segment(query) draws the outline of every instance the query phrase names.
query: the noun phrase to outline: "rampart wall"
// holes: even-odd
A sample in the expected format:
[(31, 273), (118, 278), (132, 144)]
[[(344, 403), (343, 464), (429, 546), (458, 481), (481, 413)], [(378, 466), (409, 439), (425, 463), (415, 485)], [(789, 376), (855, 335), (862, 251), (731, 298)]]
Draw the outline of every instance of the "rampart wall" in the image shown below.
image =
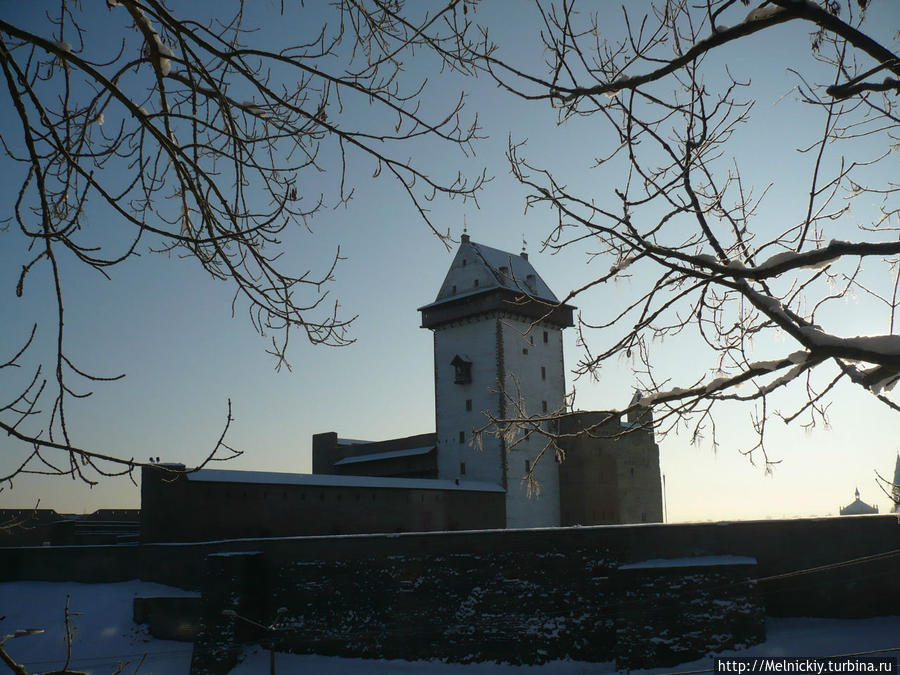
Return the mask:
[[(553, 569), (561, 588), (583, 572), (584, 555), (592, 555), (609, 567), (650, 559), (718, 555), (755, 557), (767, 614), (795, 616), (867, 616), (900, 613), (900, 576), (896, 572), (900, 551), (900, 523), (895, 515), (687, 524), (655, 524), (521, 530), (501, 530), (228, 540), (202, 543), (152, 544), (125, 546), (87, 546), (0, 548), (0, 581), (27, 579), (96, 582), (137, 578), (188, 588), (200, 588), (207, 554), (231, 551), (261, 551), (268, 566), (275, 570), (296, 562), (364, 561), (464, 555), (490, 568), (501, 555), (504, 568), (515, 568), (518, 556), (529, 560), (549, 554), (558, 560)], [(571, 552), (572, 568), (565, 562)]]

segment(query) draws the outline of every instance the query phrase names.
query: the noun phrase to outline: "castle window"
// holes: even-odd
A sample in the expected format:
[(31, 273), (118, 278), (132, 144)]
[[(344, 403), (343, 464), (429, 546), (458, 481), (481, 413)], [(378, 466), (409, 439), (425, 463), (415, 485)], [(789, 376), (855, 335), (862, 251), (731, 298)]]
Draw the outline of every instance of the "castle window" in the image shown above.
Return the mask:
[(465, 443), (465, 431), (460, 431), (459, 434), (458, 441), (461, 445)]
[(542, 380), (546, 380), (546, 368), (545, 366), (541, 366), (541, 378)]
[(528, 354), (528, 350), (527, 348), (523, 348), (522, 351), (523, 355), (527, 355)]
[(456, 294), (457, 292), (457, 286), (453, 284), (451, 292), (452, 294)]
[(468, 411), (472, 411), (472, 399), (466, 399), (465, 404), (465, 410)]
[(526, 274), (526, 285), (530, 291), (534, 292), (535, 286), (535, 281), (536, 279), (534, 274)]
[(465, 267), (467, 263), (467, 261), (464, 257), (462, 260), (462, 266)]
[(543, 341), (546, 345), (548, 342), (549, 338), (548, 331), (543, 331)]
[(531, 471), (531, 464), (530, 460), (526, 459), (525, 462), (525, 468), (526, 474)]
[(472, 362), (462, 358), (457, 354), (450, 363), (454, 368), (454, 382), (457, 384), (469, 384), (472, 380), (472, 376), (471, 372)]
[(542, 403), (542, 412), (546, 413), (548, 410), (548, 405), (546, 400), (543, 400)]
[(464, 462), (460, 462), (460, 475), (466, 475), (466, 463)]
[(474, 287), (476, 287), (476, 289), (479, 285), (479, 281), (480, 280), (476, 279), (474, 281)]
[(634, 467), (631, 467), (630, 470), (630, 476), (633, 477), (634, 475)]

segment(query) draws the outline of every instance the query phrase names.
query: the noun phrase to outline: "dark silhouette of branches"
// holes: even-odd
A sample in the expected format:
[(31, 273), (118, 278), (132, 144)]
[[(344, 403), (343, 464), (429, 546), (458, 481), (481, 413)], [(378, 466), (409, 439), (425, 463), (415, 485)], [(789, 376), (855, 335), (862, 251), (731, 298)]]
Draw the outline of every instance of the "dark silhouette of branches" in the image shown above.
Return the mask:
[[(477, 118), (463, 119), (463, 97), (436, 115), (422, 105), (428, 82), (412, 83), (400, 73), (414, 48), (456, 51), (468, 28), (456, 0), (398, 18), (399, 3), (350, 0), (317, 7), (285, 8), (271, 15), (252, 3), (235, 2), (230, 18), (195, 17), (189, 3), (174, 10), (159, 0), (107, 0), (106, 4), (62, 0), (51, 9), (34, 7), (0, 19), (0, 69), (6, 92), (2, 144), (4, 173), (18, 185), (15, 200), (0, 217), (1, 236), (26, 242), (15, 294), (26, 300), (33, 276), (46, 274), (55, 293), (55, 362), (30, 361), (37, 326), (0, 371), (33, 367), (33, 376), (23, 390), (0, 402), (0, 431), (32, 449), (0, 483), (23, 473), (74, 476), (93, 484), (100, 475), (129, 474), (143, 463), (102, 449), (81, 447), (70, 437), (66, 403), (89, 394), (82, 387), (122, 378), (85, 371), (66, 345), (66, 285), (59, 263), (73, 260), (108, 277), (109, 269), (147, 249), (184, 256), (233, 288), (234, 306), (246, 307), (255, 330), (271, 339), (269, 350), (283, 366), (290, 337), (298, 331), (311, 343), (341, 346), (354, 341), (348, 330), (353, 318), (342, 316), (327, 290), (342, 257), (339, 248), (323, 270), (313, 271), (322, 261), (307, 259), (310, 269), (298, 273), (282, 261), (283, 239), (294, 229), (307, 230), (321, 209), (346, 203), (354, 195), (348, 168), (359, 162), (394, 181), (432, 230), (427, 203), (436, 198), (474, 199), (486, 175), (434, 177), (420, 169), (409, 148), (425, 137), (469, 153), (478, 132)], [(299, 44), (271, 45), (265, 23), (287, 20), (303, 28)], [(238, 454), (223, 441), (231, 419), (230, 402), (223, 433), (199, 466)], [(334, 172), (334, 194), (306, 191), (307, 179), (326, 171)], [(462, 58), (447, 66), (468, 69)]]
[[(571, 0), (537, 2), (545, 70), (517, 63), (484, 27), (465, 54), (478, 56), (480, 69), (521, 100), (553, 105), (562, 123), (589, 117), (597, 124), (591, 138), (601, 147), (594, 167), (609, 168), (622, 178), (608, 189), (586, 194), (568, 186), (554, 157), (527, 158), (527, 145), (510, 140), (508, 158), (513, 174), (528, 191), (526, 208), (549, 207), (558, 221), (543, 244), (549, 250), (587, 248), (592, 266), (605, 266), (561, 301), (572, 305), (596, 286), (627, 277), (635, 295), (620, 306), (604, 307), (604, 319), (591, 322), (596, 313), (585, 305), (577, 330), (585, 352), (576, 372), (591, 377), (608, 361), (624, 358), (631, 363), (643, 394), (628, 408), (608, 411), (611, 417), (653, 406), (656, 426), (662, 433), (686, 424), (697, 439), (708, 428), (716, 435), (711, 409), (724, 400), (754, 404), (753, 421), (759, 442), (747, 451), (770, 463), (764, 444), (766, 421), (771, 417), (813, 425), (826, 419), (829, 397), (841, 381), (862, 387), (895, 412), (900, 410), (890, 391), (900, 379), (900, 337), (896, 324), (900, 278), (900, 184), (895, 153), (900, 146), (900, 55), (897, 46), (878, 42), (867, 24), (868, 2), (796, 0), (705, 0), (697, 4), (668, 0), (648, 8), (625, 4), (618, 31)], [(752, 120), (755, 88), (738, 63), (722, 64), (723, 47), (739, 41), (766, 49), (761, 36), (789, 22), (809, 29), (808, 62), (782, 64), (796, 79), (794, 98), (819, 138), (797, 142), (809, 162), (808, 176), (779, 175), (779, 157), (769, 157), (774, 183), (796, 185), (795, 211), (782, 213), (780, 223), (760, 215), (770, 187), (747, 184), (733, 137)], [(693, 379), (676, 387), (654, 357), (652, 344), (678, 336), (692, 338)], [(829, 307), (856, 292), (881, 308), (882, 333), (859, 337)], [(521, 412), (492, 422), (496, 433), (542, 434), (553, 441), (552, 417)], [(769, 397), (787, 387), (798, 393), (788, 411), (772, 407)], [(767, 349), (764, 360), (753, 355), (759, 344)]]

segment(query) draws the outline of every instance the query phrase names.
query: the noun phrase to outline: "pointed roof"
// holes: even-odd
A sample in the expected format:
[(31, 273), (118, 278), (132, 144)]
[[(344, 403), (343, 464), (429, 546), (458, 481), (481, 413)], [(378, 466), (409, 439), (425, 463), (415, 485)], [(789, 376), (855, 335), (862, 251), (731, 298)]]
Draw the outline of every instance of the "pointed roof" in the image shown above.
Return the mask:
[(510, 289), (552, 303), (558, 303), (556, 296), (536, 271), (529, 261), (526, 253), (514, 254), (471, 241), (468, 235), (463, 235), (458, 249), (434, 303), (475, 292), (483, 292), (498, 288)]
[(860, 498), (858, 487), (855, 492), (855, 500), (847, 506), (840, 509), (840, 515), (858, 515), (877, 514), (878, 510), (877, 506), (872, 506), (864, 502)]
[(564, 327), (572, 325), (572, 306), (560, 304), (557, 297), (531, 264), (526, 253), (514, 254), (471, 241), (467, 234), (462, 234), (461, 242), (434, 302), (420, 308), (423, 314), (423, 326), (430, 328), (444, 322), (489, 311), (502, 310), (537, 319), (542, 318)]
[(895, 468), (893, 480), (893, 484), (896, 486), (900, 486), (900, 453), (898, 453)]

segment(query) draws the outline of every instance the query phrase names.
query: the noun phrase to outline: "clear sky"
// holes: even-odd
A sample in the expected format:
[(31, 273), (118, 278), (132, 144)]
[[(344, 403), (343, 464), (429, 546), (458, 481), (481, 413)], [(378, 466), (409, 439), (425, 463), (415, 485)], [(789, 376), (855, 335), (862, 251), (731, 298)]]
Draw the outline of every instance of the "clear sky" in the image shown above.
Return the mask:
[[(95, 386), (90, 398), (69, 403), (70, 431), (76, 444), (115, 454), (190, 463), (202, 460), (220, 433), (229, 397), (235, 413), (228, 444), (245, 451), (229, 468), (310, 472), (311, 434), (334, 430), (344, 437), (377, 440), (434, 430), (432, 334), (419, 327), (418, 307), (433, 301), (453, 255), (423, 224), (399, 186), (386, 177), (371, 180), (372, 165), (364, 160), (350, 166), (356, 192), (349, 206), (323, 210), (313, 222), (313, 234), (297, 230), (283, 239), (288, 258), (301, 269), (325, 270), (339, 244), (344, 257), (329, 292), (347, 316), (359, 315), (351, 329), (357, 342), (346, 348), (312, 347), (294, 336), (289, 354), (292, 370), (278, 371), (241, 305), (232, 319), (230, 286), (210, 279), (193, 260), (150, 254), (144, 242), (138, 256), (110, 270), (111, 281), (69, 259), (63, 262), (69, 346), (80, 366), (101, 374), (128, 373), (124, 380)], [(738, 452), (752, 445), (748, 407), (727, 408), (718, 420), (718, 450), (674, 432), (660, 442), (669, 520), (712, 520), (836, 514), (859, 486), (862, 499), (887, 511), (889, 503), (875, 483), (875, 471), (891, 476), (899, 446), (897, 418), (869, 395), (843, 385), (832, 398), (831, 427), (808, 430), (772, 421), (767, 443), (771, 457), (783, 460), (770, 477)], [(496, 88), (488, 79), (462, 80), (437, 75), (428, 56), (418, 52), (406, 74), (433, 77), (425, 107), (436, 111), (465, 89), (469, 116), (476, 114), (486, 136), (473, 159), (429, 143), (408, 150), (427, 171), (444, 178), (485, 167), (493, 177), (476, 204), (435, 201), (432, 214), (436, 226), (458, 237), (465, 223), (474, 241), (518, 253), (524, 234), (532, 263), (559, 297), (605, 272), (613, 261), (589, 259), (586, 248), (573, 247), (555, 255), (540, 252), (540, 243), (556, 223), (547, 210), (524, 211), (524, 189), (510, 176), (505, 154), (508, 139), (528, 139), (527, 155), (555, 169), (573, 189), (600, 202), (614, 199), (617, 170), (590, 171), (591, 157), (609, 152), (615, 140), (599, 119), (580, 119), (560, 128), (548, 103), (525, 103)], [(734, 76), (753, 78), (749, 93), (756, 101), (751, 124), (740, 130), (726, 150), (740, 162), (744, 178), (760, 187), (775, 181), (758, 218), (761, 230), (798, 219), (798, 204), (805, 203), (811, 159), (786, 148), (814, 142), (822, 124), (819, 113), (796, 101), (794, 67), (821, 83), (833, 75), (817, 70), (809, 57), (808, 27), (796, 23), (752, 36), (706, 61), (708, 81), (716, 82), (726, 61)], [(47, 270), (33, 272), (21, 299), (14, 292), (24, 256), (24, 238), (13, 228), (0, 234), (0, 359), (16, 350), (37, 320), (41, 350), (53, 340), (51, 289)], [(48, 507), (69, 512), (139, 505), (139, 490), (127, 479), (109, 479), (92, 489), (70, 479), (20, 478), (0, 493), (0, 507)], [(533, 11), (493, 2), (479, 9), (476, 19), (491, 25), (507, 59), (533, 66), (542, 56)], [(579, 409), (626, 406), (635, 380), (626, 362), (604, 366), (595, 381), (570, 379)], [(633, 275), (602, 287), (574, 301), (589, 321), (607, 320), (647, 270), (636, 266)], [(691, 384), (700, 374), (689, 356), (697, 346), (674, 340), (658, 347), (657, 356), (678, 384)], [(840, 335), (886, 332), (885, 319), (859, 297), (847, 299)], [(289, 45), (297, 31), (267, 4), (254, 19), (273, 46)], [(868, 27), (889, 45), (900, 23), (900, 4), (875, 1)], [(22, 447), (0, 438), (0, 471), (6, 471), (22, 458)], [(600, 21), (612, 37), (623, 34), (621, 11), (609, 2)], [(334, 194), (337, 175), (329, 172), (303, 190)], [(565, 358), (570, 368), (581, 358), (572, 330), (566, 338)], [(17, 176), (0, 191), (6, 218), (20, 180)], [(10, 20), (39, 6), (1, 5)], [(3, 373), (0, 390), (6, 398), (20, 380)], [(9, 103), (3, 99), (3, 128), (9, 134)], [(193, 3), (173, 3), (173, 10), (185, 12)], [(349, 116), (371, 114), (363, 104)], [(3, 171), (21, 171), (3, 159)]]

